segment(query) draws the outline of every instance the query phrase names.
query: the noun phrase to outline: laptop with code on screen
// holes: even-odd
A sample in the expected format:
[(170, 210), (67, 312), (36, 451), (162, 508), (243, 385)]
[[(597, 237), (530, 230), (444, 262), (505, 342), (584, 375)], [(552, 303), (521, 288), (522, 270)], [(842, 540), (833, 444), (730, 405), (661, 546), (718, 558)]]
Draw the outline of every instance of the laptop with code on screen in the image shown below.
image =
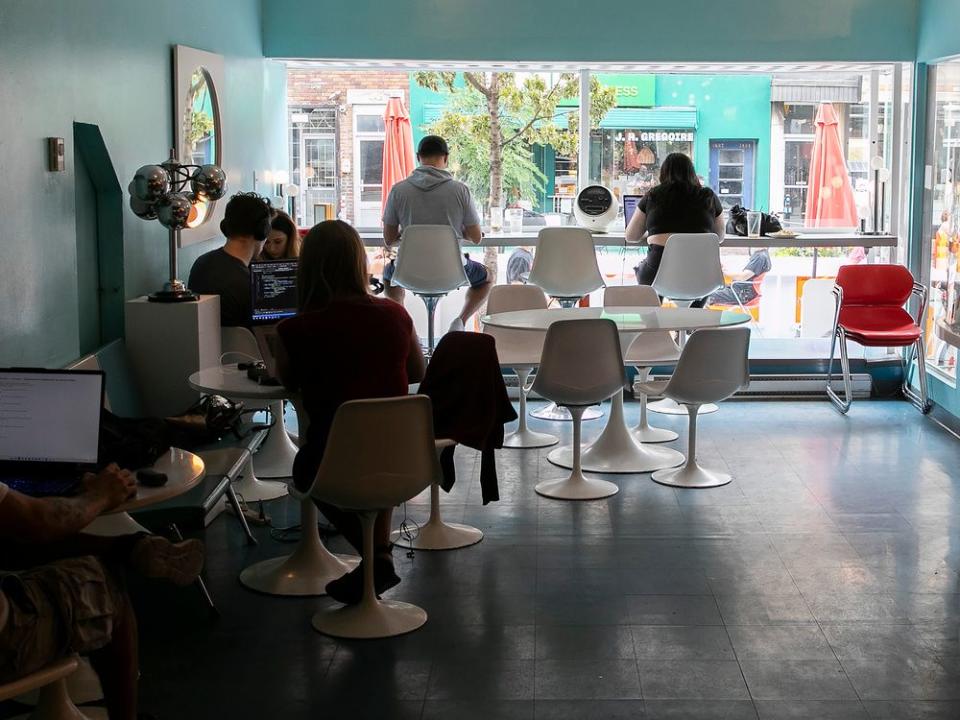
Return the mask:
[(252, 324), (257, 325), (276, 322), (296, 314), (297, 308), (297, 277), (298, 259), (293, 259), (250, 263)]
[(104, 373), (99, 371), (21, 369), (1, 369), (0, 374), (0, 480), (15, 490), (31, 496), (66, 495), (76, 489), (83, 473), (94, 469), (98, 461), (102, 406), (104, 395)]

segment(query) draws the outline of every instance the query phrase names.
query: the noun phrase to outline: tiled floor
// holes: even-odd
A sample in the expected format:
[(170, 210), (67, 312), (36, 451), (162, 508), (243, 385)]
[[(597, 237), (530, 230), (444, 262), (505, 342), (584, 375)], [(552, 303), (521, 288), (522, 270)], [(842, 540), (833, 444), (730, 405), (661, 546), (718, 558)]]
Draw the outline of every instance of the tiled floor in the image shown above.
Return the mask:
[[(532, 490), (538, 479), (561, 476), (540, 451), (502, 451), (499, 455), (501, 502), (482, 507), (477, 479), (478, 462), (473, 452), (458, 450), (459, 480), (442, 504), (447, 519), (473, 523), (487, 534), (478, 546), (446, 553), (396, 554), (403, 582), (391, 596), (423, 605), (430, 618), (424, 629), (402, 638), (369, 642), (335, 642), (311, 630), (310, 615), (328, 600), (281, 600), (248, 593), (236, 581), (241, 567), (290, 549), (267, 538), (250, 551), (227, 516), (209, 528), (209, 579), (223, 616), (210, 625), (192, 593), (156, 589), (143, 613), (143, 707), (161, 718), (418, 718), (427, 719), (756, 718), (960, 718), (960, 442), (903, 402), (859, 402), (842, 418), (825, 402), (735, 402), (700, 420), (701, 461), (732, 471), (736, 480), (725, 488), (691, 491), (658, 486), (645, 475), (615, 477), (622, 491), (606, 501), (568, 503), (540, 498)], [(296, 520), (293, 506), (281, 501), (267, 507), (279, 525)], [(676, 428), (685, 439), (682, 419), (656, 415), (655, 422)], [(407, 506), (411, 517), (425, 519), (424, 498)], [(602, 420), (585, 424), (587, 438), (599, 432)]]

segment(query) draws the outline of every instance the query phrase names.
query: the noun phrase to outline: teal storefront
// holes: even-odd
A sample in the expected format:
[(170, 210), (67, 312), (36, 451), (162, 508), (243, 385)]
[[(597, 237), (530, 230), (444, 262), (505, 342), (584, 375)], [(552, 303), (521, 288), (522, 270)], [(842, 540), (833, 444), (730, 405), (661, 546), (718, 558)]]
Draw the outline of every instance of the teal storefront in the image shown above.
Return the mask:
[[(769, 75), (695, 75), (597, 74), (600, 82), (617, 90), (617, 102), (591, 134), (590, 179), (610, 186), (618, 194), (644, 192), (655, 182), (661, 159), (671, 151), (690, 154), (701, 177), (713, 187), (727, 206), (737, 203), (768, 210), (770, 178), (771, 79)], [(534, 159), (546, 178), (546, 190), (535, 204), (540, 211), (564, 210), (564, 200), (576, 193), (576, 160), (557, 156), (552, 147), (535, 146)], [(410, 111), (415, 143), (425, 134), (425, 128), (440, 117), (446, 104), (446, 94), (419, 87), (411, 78), (410, 88), (411, 106)], [(556, 122), (559, 127), (566, 127), (566, 116), (577, 107), (576, 99), (561, 102)]]

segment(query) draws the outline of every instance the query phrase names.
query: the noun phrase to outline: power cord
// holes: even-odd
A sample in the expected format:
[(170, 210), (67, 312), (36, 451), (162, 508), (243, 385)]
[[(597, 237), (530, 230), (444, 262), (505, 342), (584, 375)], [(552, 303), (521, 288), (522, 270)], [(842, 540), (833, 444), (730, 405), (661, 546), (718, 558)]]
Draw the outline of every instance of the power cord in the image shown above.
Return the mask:
[(403, 519), (400, 524), (399, 531), (400, 538), (406, 540), (409, 546), (405, 553), (406, 557), (413, 560), (415, 553), (412, 544), (420, 534), (420, 527), (418, 523), (409, 518), (407, 512), (407, 505), (405, 501), (403, 504)]

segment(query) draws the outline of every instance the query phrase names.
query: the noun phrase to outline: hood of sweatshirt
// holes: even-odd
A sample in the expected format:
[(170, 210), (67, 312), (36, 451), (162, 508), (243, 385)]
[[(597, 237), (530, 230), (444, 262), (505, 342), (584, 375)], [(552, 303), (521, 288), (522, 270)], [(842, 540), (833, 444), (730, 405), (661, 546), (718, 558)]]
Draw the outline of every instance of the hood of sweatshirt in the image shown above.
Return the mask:
[(448, 171), (425, 165), (421, 165), (416, 168), (408, 178), (408, 181), (419, 189), (425, 191), (430, 191), (443, 184), (451, 181), (453, 177)]

